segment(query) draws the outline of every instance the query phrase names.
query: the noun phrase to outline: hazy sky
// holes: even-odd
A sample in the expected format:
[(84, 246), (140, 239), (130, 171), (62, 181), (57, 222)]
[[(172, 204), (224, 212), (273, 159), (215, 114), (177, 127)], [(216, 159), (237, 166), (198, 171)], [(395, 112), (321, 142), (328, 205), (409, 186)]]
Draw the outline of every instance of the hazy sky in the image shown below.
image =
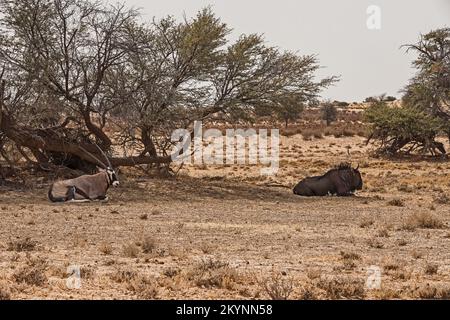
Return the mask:
[[(322, 97), (336, 100), (359, 101), (369, 96), (385, 93), (398, 96), (398, 92), (407, 82), (413, 73), (411, 62), (414, 57), (413, 53), (405, 54), (404, 49), (399, 48), (402, 44), (415, 42), (421, 33), (425, 33), (432, 29), (446, 26), (450, 28), (450, 0), (310, 0), (216, 0), (124, 0), (127, 5), (141, 8), (145, 19), (160, 18), (169, 14), (181, 19), (184, 13), (189, 17), (205, 6), (210, 5), (216, 14), (233, 29), (232, 39), (243, 33), (255, 33), (264, 34), (268, 44), (305, 54), (317, 54), (321, 64), (324, 68), (320, 70), (319, 76), (332, 75), (341, 75), (341, 81), (335, 86), (325, 91)], [(366, 11), (370, 5), (377, 5), (381, 10), (381, 30), (368, 30), (366, 23), (369, 16)]]

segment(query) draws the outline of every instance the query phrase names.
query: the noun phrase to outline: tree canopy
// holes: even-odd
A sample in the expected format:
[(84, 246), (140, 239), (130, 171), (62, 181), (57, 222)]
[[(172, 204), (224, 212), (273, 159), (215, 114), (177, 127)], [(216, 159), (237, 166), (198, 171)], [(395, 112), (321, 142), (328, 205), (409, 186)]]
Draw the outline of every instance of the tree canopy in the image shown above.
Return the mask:
[(170, 16), (147, 23), (142, 21), (138, 11), (129, 9), (122, 5), (111, 6), (97, 1), (83, 0), (0, 0), (0, 65), (3, 66), (0, 134), (2, 155), (7, 155), (4, 146), (10, 144), (25, 154), (32, 153), (28, 160), (43, 165), (64, 165), (81, 162), (88, 163), (92, 160), (82, 149), (97, 155), (94, 141), (110, 154), (114, 166), (129, 166), (154, 163), (170, 163), (171, 131), (180, 128), (191, 128), (195, 120), (209, 121), (219, 114), (226, 119), (244, 120), (255, 115), (260, 107), (282, 113), (285, 108), (301, 110), (305, 104), (316, 102), (322, 90), (337, 81), (336, 77), (315, 80), (315, 73), (320, 66), (315, 55), (300, 55), (267, 45), (260, 34), (241, 35), (234, 43), (228, 39), (231, 28), (206, 7), (193, 17), (178, 21)]

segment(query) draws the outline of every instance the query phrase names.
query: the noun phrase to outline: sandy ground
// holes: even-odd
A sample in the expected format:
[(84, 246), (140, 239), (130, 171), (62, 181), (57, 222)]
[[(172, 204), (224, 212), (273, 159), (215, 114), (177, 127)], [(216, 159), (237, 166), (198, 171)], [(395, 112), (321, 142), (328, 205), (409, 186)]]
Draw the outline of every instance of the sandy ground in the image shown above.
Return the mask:
[[(450, 298), (450, 162), (409, 159), (387, 161), (371, 157), (363, 138), (329, 138), (305, 141), (299, 135), (282, 140), (280, 171), (276, 177), (260, 177), (258, 167), (240, 166), (206, 166), (185, 168), (176, 179), (122, 178), (122, 187), (111, 191), (109, 203), (55, 205), (47, 202), (45, 188), (24, 192), (0, 191), (0, 298), (23, 299), (254, 299), (278, 298), (301, 299), (347, 299)], [(365, 189), (355, 197), (302, 198), (291, 194), (291, 187), (304, 176), (322, 173), (341, 161), (360, 163)], [(72, 265), (81, 269), (80, 289), (74, 288), (67, 270)], [(380, 270), (380, 286), (368, 287), (366, 282), (372, 270)]]

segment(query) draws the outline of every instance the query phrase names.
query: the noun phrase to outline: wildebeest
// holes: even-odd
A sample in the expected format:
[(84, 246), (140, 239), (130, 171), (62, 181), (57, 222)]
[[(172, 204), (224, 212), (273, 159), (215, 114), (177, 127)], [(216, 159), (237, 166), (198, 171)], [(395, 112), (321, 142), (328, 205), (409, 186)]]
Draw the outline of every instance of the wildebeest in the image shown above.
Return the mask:
[(118, 187), (120, 183), (114, 170), (109, 160), (102, 150), (97, 146), (109, 165), (106, 165), (101, 161), (90, 153), (86, 151), (85, 152), (98, 162), (99, 165), (103, 167), (100, 173), (93, 175), (84, 175), (74, 179), (65, 180), (56, 182), (50, 186), (48, 193), (48, 197), (51, 202), (65, 202), (69, 201), (78, 202), (84, 202), (96, 200), (101, 200), (108, 201), (106, 194), (110, 186)]
[(293, 190), (294, 194), (302, 196), (324, 196), (328, 195), (347, 196), (352, 195), (357, 190), (361, 190), (363, 186), (363, 183), (361, 175), (359, 171), (359, 166), (353, 170), (351, 164), (343, 163), (321, 176), (308, 177), (298, 183)]

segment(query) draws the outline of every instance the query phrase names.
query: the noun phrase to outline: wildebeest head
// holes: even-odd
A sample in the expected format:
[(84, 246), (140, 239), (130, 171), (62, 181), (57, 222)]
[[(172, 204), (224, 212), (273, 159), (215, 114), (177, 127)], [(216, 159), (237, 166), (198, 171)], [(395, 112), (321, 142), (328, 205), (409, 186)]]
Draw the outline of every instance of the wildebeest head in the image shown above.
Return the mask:
[(362, 190), (363, 186), (363, 183), (360, 171), (359, 170), (359, 166), (358, 164), (357, 168), (352, 168), (352, 166), (348, 164), (342, 164), (337, 168), (338, 170), (339, 176), (344, 183), (345, 183), (349, 190), (349, 191)]

